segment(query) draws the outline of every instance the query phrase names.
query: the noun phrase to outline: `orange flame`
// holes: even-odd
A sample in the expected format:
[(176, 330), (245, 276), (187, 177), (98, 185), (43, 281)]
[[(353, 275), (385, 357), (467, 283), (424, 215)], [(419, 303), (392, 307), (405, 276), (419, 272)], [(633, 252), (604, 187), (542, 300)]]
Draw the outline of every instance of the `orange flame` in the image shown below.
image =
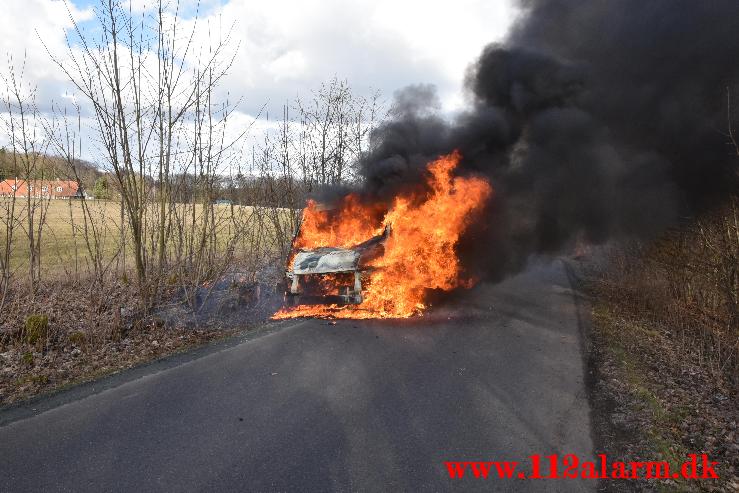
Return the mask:
[(451, 290), (458, 287), (471, 287), (475, 281), (463, 278), (455, 247), (462, 233), (492, 194), (492, 187), (485, 179), (478, 177), (454, 177), (452, 173), (462, 158), (456, 151), (427, 164), (428, 175), (427, 182), (431, 191), (416, 191), (398, 195), (388, 210), (379, 204), (366, 205), (361, 203), (356, 195), (348, 195), (342, 200), (337, 214), (328, 214), (310, 200), (306, 208), (300, 232), (294, 243), (295, 248), (310, 249), (329, 246), (349, 248), (382, 233), (386, 225), (391, 225), (392, 233), (386, 240), (384, 254), (368, 263), (372, 269), (363, 275), (363, 302), (358, 305), (302, 305), (280, 310), (272, 317), (276, 319), (303, 317), (342, 318), (405, 318), (421, 314), (426, 307), (425, 300), (429, 289)]

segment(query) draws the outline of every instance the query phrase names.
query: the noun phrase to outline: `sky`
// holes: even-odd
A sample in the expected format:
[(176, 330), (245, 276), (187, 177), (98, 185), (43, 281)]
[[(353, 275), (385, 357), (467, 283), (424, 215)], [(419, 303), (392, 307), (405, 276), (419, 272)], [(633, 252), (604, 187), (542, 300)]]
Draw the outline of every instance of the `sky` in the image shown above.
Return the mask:
[[(223, 82), (222, 91), (232, 99), (240, 99), (239, 110), (243, 121), (256, 117), (262, 108), (261, 119), (279, 114), (283, 104), (291, 102), (297, 96), (306, 97), (322, 83), (336, 77), (346, 80), (356, 93), (366, 95), (379, 91), (385, 101), (390, 101), (394, 91), (410, 84), (432, 84), (436, 86), (443, 111), (452, 112), (462, 108), (465, 102), (462, 88), (465, 71), (486, 44), (502, 39), (517, 15), (511, 0), (462, 0), (443, 2), (423, 0), (270, 0), (185, 0), (180, 1), (180, 15), (186, 24), (197, 16), (199, 37), (216, 36), (232, 27), (232, 39), (239, 45), (234, 63)], [(50, 60), (48, 51), (58, 56), (65, 53), (65, 37), (73, 26), (70, 16), (87, 32), (96, 29), (94, 8), (99, 0), (3, 0), (0, 21), (0, 65), (13, 64), (19, 74), (21, 61), (25, 59), (24, 82), (37, 89), (37, 99), (42, 107), (52, 100), (60, 105), (74, 97), (74, 90)], [(150, 0), (127, 0), (134, 12), (146, 12), (154, 2)]]

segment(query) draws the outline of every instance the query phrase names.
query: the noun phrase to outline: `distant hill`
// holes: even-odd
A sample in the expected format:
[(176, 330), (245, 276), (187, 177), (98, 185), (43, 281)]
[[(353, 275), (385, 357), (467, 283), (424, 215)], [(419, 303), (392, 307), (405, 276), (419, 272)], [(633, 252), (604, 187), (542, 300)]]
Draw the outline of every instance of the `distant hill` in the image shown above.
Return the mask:
[[(77, 177), (65, 159), (55, 156), (36, 154), (29, 158), (31, 170), (29, 178), (33, 180), (77, 180)], [(25, 178), (25, 156), (17, 155), (10, 151), (0, 147), (0, 181), (9, 178)], [(80, 181), (84, 189), (92, 190), (97, 179), (105, 174), (93, 163), (82, 160), (75, 160), (75, 167)]]

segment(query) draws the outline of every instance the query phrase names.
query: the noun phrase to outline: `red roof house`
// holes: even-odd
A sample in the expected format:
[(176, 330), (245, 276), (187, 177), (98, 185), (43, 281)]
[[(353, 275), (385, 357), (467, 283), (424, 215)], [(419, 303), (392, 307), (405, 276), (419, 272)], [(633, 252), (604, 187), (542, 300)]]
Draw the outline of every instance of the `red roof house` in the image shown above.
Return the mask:
[(34, 180), (27, 182), (25, 180), (11, 179), (6, 179), (0, 183), (0, 197), (10, 197), (14, 196), (18, 198), (25, 197), (62, 199), (79, 198), (83, 196), (80, 188), (77, 182), (69, 180)]

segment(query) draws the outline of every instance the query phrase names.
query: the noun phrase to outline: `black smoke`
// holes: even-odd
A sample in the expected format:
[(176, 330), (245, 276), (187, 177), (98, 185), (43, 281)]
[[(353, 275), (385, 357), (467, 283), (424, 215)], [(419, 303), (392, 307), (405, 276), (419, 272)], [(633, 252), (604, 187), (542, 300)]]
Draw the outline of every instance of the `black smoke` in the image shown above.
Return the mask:
[(438, 100), (430, 86), (412, 86), (398, 92), (392, 117), (372, 135), (372, 153), (362, 162), (363, 192), (373, 198), (389, 197), (410, 184), (418, 183), (428, 160), (458, 148), (464, 157), (461, 173), (482, 174), (489, 177), (496, 191), (483, 220), (470, 229), (459, 249), (468, 269), (496, 280), (522, 267), (531, 254), (560, 252), (578, 238), (597, 243), (618, 235), (652, 236), (681, 217), (711, 207), (736, 190), (736, 156), (727, 145), (727, 90), (739, 83), (739, 0), (527, 0), (520, 2), (524, 12), (506, 42), (487, 46), (466, 76), (472, 108), (450, 122), (437, 115)]

